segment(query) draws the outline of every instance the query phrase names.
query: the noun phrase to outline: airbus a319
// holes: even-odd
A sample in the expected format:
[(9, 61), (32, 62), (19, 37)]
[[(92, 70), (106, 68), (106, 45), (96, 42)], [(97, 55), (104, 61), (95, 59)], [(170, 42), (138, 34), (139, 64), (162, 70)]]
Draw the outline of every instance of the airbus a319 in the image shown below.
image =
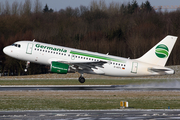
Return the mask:
[(174, 36), (168, 35), (141, 57), (137, 59), (131, 59), (125, 58), (104, 54), (93, 52), (66, 47), (54, 45), (40, 42), (32, 41), (18, 41), (13, 44), (8, 46), (3, 49), (3, 52), (7, 55), (14, 58), (25, 61), (37, 63), (41, 64), (50, 65), (50, 71), (55, 73), (62, 74), (66, 74), (70, 72), (78, 72), (81, 74), (79, 78), (80, 83), (85, 83), (85, 78), (83, 77), (83, 73), (94, 74), (104, 75), (109, 76), (146, 76), (157, 75), (174, 74), (174, 70), (169, 68), (165, 67), (165, 65), (169, 57), (175, 43), (178, 37)]

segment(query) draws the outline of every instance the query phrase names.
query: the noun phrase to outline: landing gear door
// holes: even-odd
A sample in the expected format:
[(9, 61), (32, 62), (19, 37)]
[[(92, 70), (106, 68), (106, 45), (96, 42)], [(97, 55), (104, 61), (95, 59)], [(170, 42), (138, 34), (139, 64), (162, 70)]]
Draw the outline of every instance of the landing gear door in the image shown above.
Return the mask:
[(138, 67), (138, 63), (134, 62), (132, 64), (132, 68), (131, 73), (135, 73), (136, 75)]
[(28, 43), (27, 46), (26, 54), (27, 53), (28, 54), (32, 54), (33, 46), (33, 44), (32, 43)]

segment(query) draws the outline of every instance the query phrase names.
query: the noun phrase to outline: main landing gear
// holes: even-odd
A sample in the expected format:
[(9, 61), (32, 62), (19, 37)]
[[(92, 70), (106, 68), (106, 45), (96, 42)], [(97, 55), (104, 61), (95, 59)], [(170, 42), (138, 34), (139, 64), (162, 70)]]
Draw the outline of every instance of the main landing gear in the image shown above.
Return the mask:
[(79, 82), (82, 83), (86, 82), (85, 81), (85, 78), (81, 75), (79, 78)]

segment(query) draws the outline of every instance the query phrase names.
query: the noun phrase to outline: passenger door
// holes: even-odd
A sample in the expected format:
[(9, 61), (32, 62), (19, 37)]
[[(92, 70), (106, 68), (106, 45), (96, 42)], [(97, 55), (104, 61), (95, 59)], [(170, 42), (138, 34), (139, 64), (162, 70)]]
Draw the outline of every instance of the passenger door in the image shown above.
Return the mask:
[(132, 68), (131, 73), (133, 73), (137, 74), (138, 64), (139, 63), (133, 62), (132, 64)]
[(32, 54), (33, 46), (33, 44), (32, 43), (28, 43), (27, 46), (26, 54), (27, 53), (28, 54)]

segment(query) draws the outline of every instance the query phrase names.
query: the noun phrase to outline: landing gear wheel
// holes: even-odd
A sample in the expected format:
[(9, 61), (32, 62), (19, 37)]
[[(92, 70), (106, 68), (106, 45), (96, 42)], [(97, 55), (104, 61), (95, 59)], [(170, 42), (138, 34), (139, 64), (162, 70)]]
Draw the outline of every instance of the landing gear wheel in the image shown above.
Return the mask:
[(79, 78), (79, 82), (82, 83), (86, 82), (85, 81), (85, 78), (81, 76)]

